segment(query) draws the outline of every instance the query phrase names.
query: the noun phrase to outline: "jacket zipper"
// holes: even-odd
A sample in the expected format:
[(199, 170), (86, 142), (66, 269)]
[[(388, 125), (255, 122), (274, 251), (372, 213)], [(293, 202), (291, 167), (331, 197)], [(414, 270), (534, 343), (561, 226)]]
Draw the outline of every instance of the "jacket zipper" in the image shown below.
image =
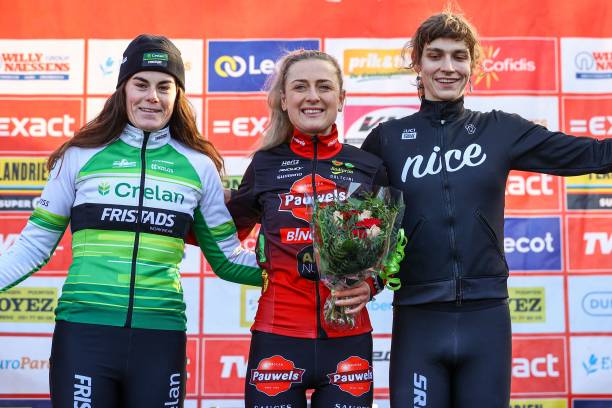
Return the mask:
[[(322, 326), (320, 315), (321, 313), (321, 308), (320, 303), (321, 303), (319, 287), (319, 280), (318, 269), (315, 282), (316, 306), (317, 336), (317, 338), (326, 338), (328, 337)], [(315, 206), (317, 200), (316, 181), (317, 167), (318, 153), (317, 155), (318, 147), (318, 139), (317, 135), (314, 135), (312, 140), (313, 142), (313, 154), (312, 173), (311, 178), (313, 197), (313, 206)]]
[(440, 143), (441, 147), (440, 156), (443, 180), (443, 187), (448, 216), (450, 221), (449, 230), (449, 238), (452, 256), (453, 274), (455, 282), (455, 292), (457, 305), (462, 303), (462, 291), (458, 265), (456, 244), (454, 226), (454, 212), (452, 206), (447, 169), (444, 160), (444, 155), (446, 152), (446, 147), (444, 141), (445, 126), (446, 120), (443, 119), (439, 121), (441, 125), (440, 132)]
[(142, 222), (141, 218), (141, 214), (143, 206), (146, 169), (146, 146), (151, 132), (144, 131), (144, 137), (140, 155), (141, 157), (141, 165), (140, 186), (136, 219), (135, 228), (135, 234), (131, 269), (130, 284), (129, 301), (125, 325), (124, 327), (129, 328), (132, 326), (132, 322), (134, 302), (135, 283), (136, 275), (136, 270), (138, 251), (141, 226)]

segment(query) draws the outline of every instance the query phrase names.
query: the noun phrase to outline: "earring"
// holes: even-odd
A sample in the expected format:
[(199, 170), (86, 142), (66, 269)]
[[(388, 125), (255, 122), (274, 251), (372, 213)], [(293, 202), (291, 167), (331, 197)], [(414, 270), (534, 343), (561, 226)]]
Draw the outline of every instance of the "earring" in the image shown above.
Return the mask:
[(473, 86), (471, 76), (468, 80), (469, 89), (470, 93), (473, 93)]

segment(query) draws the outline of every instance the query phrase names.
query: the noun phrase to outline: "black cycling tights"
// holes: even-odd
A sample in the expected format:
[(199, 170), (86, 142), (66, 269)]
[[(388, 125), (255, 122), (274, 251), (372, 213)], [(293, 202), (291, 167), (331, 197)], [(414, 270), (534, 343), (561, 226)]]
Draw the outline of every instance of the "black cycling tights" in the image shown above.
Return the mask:
[(58, 321), (54, 332), (51, 353), (50, 386), (51, 398), (53, 407), (90, 408), (148, 408), (155, 407), (174, 408), (183, 406), (185, 384), (186, 336), (183, 331), (136, 329), (90, 324), (83, 324)]
[(504, 300), (486, 300), (454, 304), (434, 304), (415, 306), (395, 306), (394, 311), (390, 374), (391, 407), (464, 408), (484, 407), (489, 408), (505, 408), (509, 406), (511, 371), (511, 324), (508, 303)]

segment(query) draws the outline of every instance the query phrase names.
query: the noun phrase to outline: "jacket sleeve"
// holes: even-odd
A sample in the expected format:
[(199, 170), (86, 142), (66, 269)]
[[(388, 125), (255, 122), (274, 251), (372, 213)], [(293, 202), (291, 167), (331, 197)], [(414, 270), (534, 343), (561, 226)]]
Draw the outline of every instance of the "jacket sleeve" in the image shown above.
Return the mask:
[(193, 230), (204, 255), (216, 274), (221, 278), (232, 282), (257, 286), (262, 286), (262, 278), (261, 271), (257, 263), (255, 252), (247, 250), (240, 246), (235, 225), (224, 203), (223, 187), (220, 178), (212, 161), (207, 156), (202, 176), (202, 197), (198, 206), (195, 211)]
[(524, 119), (517, 115), (503, 114), (508, 116), (500, 122), (510, 124), (510, 129), (515, 136), (510, 147), (511, 169), (545, 173), (563, 176), (579, 175), (590, 173), (606, 173), (612, 171), (612, 138), (603, 140), (587, 137), (578, 137), (565, 134), (561, 132), (553, 132), (540, 125), (535, 124)]
[(255, 179), (253, 162), (250, 163), (244, 175), (238, 190), (233, 190), (230, 200), (227, 205), (229, 211), (237, 227), (239, 239), (242, 240), (246, 238), (256, 224), (260, 222), (262, 211), (261, 206), (254, 191)]
[(65, 153), (63, 158), (57, 161), (50, 174), (38, 205), (29, 218), (26, 225), (13, 245), (0, 256), (0, 293), (16, 285), (41, 268), (47, 263), (64, 233), (69, 222), (71, 209), (75, 199), (75, 181), (78, 168), (76, 153), (74, 149), (68, 149)]

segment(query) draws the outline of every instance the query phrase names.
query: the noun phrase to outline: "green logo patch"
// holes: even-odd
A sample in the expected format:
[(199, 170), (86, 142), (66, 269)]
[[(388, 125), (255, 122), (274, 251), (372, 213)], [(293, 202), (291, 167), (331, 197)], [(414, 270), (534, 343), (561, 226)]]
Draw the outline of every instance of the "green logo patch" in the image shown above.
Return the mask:
[(110, 184), (107, 182), (101, 182), (98, 187), (98, 190), (99, 194), (103, 196), (108, 194), (110, 191)]

